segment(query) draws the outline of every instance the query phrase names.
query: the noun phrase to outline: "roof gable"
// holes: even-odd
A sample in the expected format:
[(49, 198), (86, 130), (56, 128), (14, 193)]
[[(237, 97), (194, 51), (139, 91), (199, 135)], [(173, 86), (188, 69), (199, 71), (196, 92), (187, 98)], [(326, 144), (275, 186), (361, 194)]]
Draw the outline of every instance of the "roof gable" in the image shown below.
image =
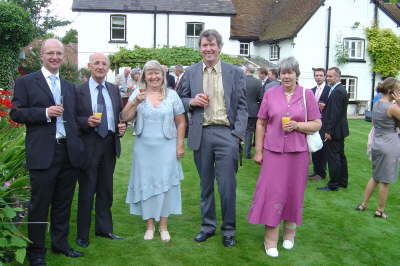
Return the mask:
[(231, 32), (232, 38), (241, 39), (251, 36), (261, 41), (265, 41), (269, 42), (273, 41), (286, 39), (294, 37), (324, 2), (324, 0), (249, 0), (245, 1), (239, 0), (232, 0), (235, 6), (238, 15), (231, 18)]
[(386, 14), (399, 26), (400, 26), (400, 8), (399, 3), (386, 3), (381, 0), (378, 1), (378, 7)]
[(228, 15), (226, 16), (234, 15), (236, 12), (231, 0), (111, 0), (73, 0), (72, 11), (85, 11), (90, 12), (94, 11), (119, 12), (133, 12), (154, 13), (155, 10), (160, 13), (171, 13), (194, 14), (223, 15)]

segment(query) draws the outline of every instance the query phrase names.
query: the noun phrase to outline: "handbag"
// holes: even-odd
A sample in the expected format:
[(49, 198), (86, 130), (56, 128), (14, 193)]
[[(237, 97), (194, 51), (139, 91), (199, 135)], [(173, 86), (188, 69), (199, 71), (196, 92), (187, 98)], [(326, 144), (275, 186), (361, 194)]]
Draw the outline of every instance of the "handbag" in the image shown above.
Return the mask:
[[(315, 152), (323, 148), (323, 143), (318, 130), (315, 132), (310, 134), (306, 134), (306, 136), (308, 147), (309, 152)], [(303, 100), (305, 108), (305, 122), (307, 122), (307, 108), (305, 94), (305, 90), (303, 87)]]

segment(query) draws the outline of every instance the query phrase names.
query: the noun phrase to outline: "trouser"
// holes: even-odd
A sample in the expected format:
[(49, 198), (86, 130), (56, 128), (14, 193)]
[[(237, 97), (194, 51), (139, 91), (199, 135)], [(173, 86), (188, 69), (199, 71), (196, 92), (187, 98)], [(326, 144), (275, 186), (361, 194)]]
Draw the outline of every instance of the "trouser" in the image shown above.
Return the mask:
[(253, 137), (256, 127), (257, 118), (253, 117), (249, 117), (248, 120), (246, 131), (245, 142), (245, 154), (246, 158), (250, 158), (251, 156), (251, 149), (253, 141)]
[(201, 218), (202, 222), (201, 231), (210, 233), (216, 230), (217, 223), (215, 211), (214, 186), (214, 179), (216, 179), (218, 184), (218, 190), (220, 194), (222, 215), (222, 223), (221, 230), (224, 236), (232, 236), (235, 234), (236, 216), (236, 173), (238, 165), (239, 139), (231, 134), (230, 128), (223, 126), (209, 126), (203, 127), (201, 144), (199, 150), (194, 151), (194, 159), (200, 177), (201, 195), (200, 203), (201, 207)]
[(96, 196), (95, 209), (95, 232), (98, 234), (105, 234), (112, 233), (112, 217), (111, 210), (113, 199), (113, 175), (116, 161), (115, 146), (115, 140), (114, 133), (109, 133), (104, 139), (97, 135), (93, 134), (94, 143), (88, 152), (90, 157), (90, 165), (88, 169), (81, 172), (78, 179), (79, 183), (78, 211), (77, 218), (77, 238), (85, 240), (89, 240), (89, 236), (91, 221), (91, 213), (93, 206), (94, 197)]
[(53, 161), (51, 165), (48, 169), (40, 170), (29, 170), (30, 177), (31, 193), (28, 216), (28, 237), (33, 242), (29, 244), (27, 249), (29, 258), (44, 257), (46, 252), (45, 245), (45, 237), (49, 208), (50, 206), (50, 219), (51, 241), (52, 247), (61, 250), (66, 250), (70, 249), (68, 241), (69, 226), (70, 210), (78, 172), (76, 168), (72, 167), (67, 152), (67, 145), (65, 144), (55, 144), (55, 152)]
[(347, 187), (348, 183), (348, 172), (347, 161), (346, 157), (344, 153), (344, 140), (331, 140), (326, 142), (326, 154), (328, 163), (330, 179), (328, 183), (328, 187), (333, 188), (343, 187)]

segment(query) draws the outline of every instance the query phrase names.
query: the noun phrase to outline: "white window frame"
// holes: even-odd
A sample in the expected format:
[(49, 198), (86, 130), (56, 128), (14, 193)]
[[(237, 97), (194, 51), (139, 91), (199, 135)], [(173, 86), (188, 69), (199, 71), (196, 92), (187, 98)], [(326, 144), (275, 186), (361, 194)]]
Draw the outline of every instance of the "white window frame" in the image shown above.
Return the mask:
[[(200, 22), (186, 22), (185, 35), (185, 46), (191, 48), (198, 50), (199, 48), (198, 43), (200, 36), (201, 31), (205, 30), (204, 29), (204, 23)], [(190, 25), (194, 25), (192, 33), (188, 34), (188, 26)], [(201, 26), (201, 30), (198, 32), (198, 36), (196, 33), (196, 26)]]
[[(126, 42), (126, 31), (127, 33), (126, 24), (127, 26), (126, 19), (126, 15), (121, 15), (114, 14), (110, 15), (110, 41), (115, 42)], [(120, 30), (122, 29), (124, 33), (124, 34), (123, 38), (115, 38), (113, 35), (113, 30)], [(118, 18), (120, 19), (122, 18), (124, 23), (123, 26), (113, 26), (113, 20), (114, 18)]]
[(280, 54), (280, 48), (278, 44), (271, 44), (270, 47), (270, 55), (269, 59), (272, 61), (277, 60), (279, 60)]
[(244, 56), (249, 56), (250, 54), (250, 42), (240, 42), (239, 47), (239, 55)]
[[(356, 100), (357, 96), (358, 78), (353, 76), (342, 76), (341, 78), (341, 82), (346, 89), (346, 90), (348, 94), (349, 101), (353, 101)], [(350, 85), (350, 80), (352, 80), (354, 85)]]
[(344, 50), (347, 58), (351, 60), (364, 60), (365, 48), (365, 40), (360, 38), (344, 38), (343, 41)]

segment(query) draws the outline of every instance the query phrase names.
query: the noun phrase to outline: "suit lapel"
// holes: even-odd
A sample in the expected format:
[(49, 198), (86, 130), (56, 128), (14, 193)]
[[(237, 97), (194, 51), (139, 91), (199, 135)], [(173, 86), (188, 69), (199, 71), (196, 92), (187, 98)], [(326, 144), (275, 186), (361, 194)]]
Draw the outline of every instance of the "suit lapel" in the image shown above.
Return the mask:
[(82, 99), (83, 102), (84, 100), (83, 106), (87, 106), (89, 110), (87, 110), (89, 115), (93, 113), (92, 106), (91, 96), (90, 92), (89, 83), (87, 82), (85, 82), (84, 87), (83, 85), (81, 92), (80, 90), (80, 95)]
[(118, 101), (117, 97), (119, 97), (119, 95), (115, 94), (115, 90), (116, 91), (111, 83), (105, 82), (111, 100), (114, 114), (114, 119), (115, 123), (119, 118), (119, 115), (117, 111), (117, 107)]
[(194, 70), (194, 75), (193, 79), (195, 86), (194, 85), (195, 90), (196, 90), (192, 96), (193, 98), (196, 94), (200, 93), (204, 93), (203, 88), (203, 71), (202, 67), (203, 65), (202, 60), (196, 67), (195, 72)]
[(54, 99), (54, 98), (46, 80), (41, 71), (39, 70), (36, 74), (35, 79), (37, 84), (40, 89), (44, 91), (44, 92), (49, 98), (53, 106), (55, 104)]
[(224, 95), (225, 103), (227, 114), (229, 113), (230, 101), (232, 92), (233, 82), (232, 84), (233, 78), (232, 69), (227, 67), (229, 66), (224, 63), (221, 60), (222, 83), (223, 81)]

